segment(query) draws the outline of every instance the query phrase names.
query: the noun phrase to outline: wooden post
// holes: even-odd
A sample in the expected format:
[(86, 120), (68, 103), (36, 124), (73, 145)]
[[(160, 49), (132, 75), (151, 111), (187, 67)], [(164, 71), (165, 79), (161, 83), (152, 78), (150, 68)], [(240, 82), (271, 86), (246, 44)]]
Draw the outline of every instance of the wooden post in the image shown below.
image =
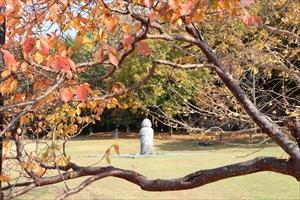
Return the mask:
[[(0, 26), (0, 44), (1, 46), (5, 44), (5, 19), (4, 21)], [(2, 165), (3, 147), (3, 137), (4, 136), (0, 135), (0, 175), (2, 175)], [(3, 122), (3, 112), (0, 112), (0, 132), (2, 132), (4, 123)], [(4, 62), (3, 55), (0, 51), (0, 64), (1, 68), (4, 68)], [(2, 190), (2, 182), (0, 179), (0, 200), (3, 200), (4, 196)], [(1, 92), (0, 94), (0, 106), (3, 106), (4, 104), (3, 98)], [(0, 8), (0, 13), (3, 13), (5, 9), (4, 5), (3, 7)]]

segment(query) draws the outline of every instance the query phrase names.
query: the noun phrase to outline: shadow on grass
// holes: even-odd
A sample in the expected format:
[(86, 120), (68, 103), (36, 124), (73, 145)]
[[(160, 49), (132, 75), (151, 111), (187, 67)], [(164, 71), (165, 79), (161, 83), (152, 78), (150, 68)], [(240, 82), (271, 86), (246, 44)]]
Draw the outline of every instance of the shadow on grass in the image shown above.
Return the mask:
[(201, 143), (200, 145), (198, 140), (178, 140), (176, 141), (166, 142), (161, 144), (155, 145), (156, 150), (167, 151), (198, 151), (205, 150), (216, 151), (224, 149), (240, 148), (244, 148), (250, 149), (254, 148), (269, 147), (275, 146), (277, 145), (273, 143), (263, 144), (259, 144), (259, 142), (255, 143), (248, 143), (244, 141), (235, 141), (231, 143), (212, 142), (211, 144), (206, 146)]

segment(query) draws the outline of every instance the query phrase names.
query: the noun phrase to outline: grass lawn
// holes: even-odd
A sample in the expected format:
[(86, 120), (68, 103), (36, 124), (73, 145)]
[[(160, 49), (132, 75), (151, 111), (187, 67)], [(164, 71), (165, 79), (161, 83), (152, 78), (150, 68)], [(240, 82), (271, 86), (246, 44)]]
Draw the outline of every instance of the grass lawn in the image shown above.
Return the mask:
[[(77, 194), (68, 198), (71, 199), (299, 199), (299, 192), (300, 184), (294, 178), (270, 172), (265, 172), (246, 176), (229, 179), (209, 184), (192, 190), (169, 192), (149, 192), (143, 191), (137, 186), (120, 179), (114, 178), (107, 178), (95, 182), (84, 190)], [(196, 140), (161, 140), (155, 139), (155, 150), (162, 156), (150, 157), (138, 157), (134, 158), (112, 157), (112, 165), (121, 168), (135, 170), (143, 174), (151, 179), (158, 178), (176, 178), (200, 169), (211, 168), (218, 167), (222, 165), (238, 162), (263, 155), (284, 157), (286, 154), (278, 148), (270, 146), (246, 157), (242, 157), (258, 149), (256, 148), (237, 147), (222, 145), (206, 147), (199, 146)], [(77, 140), (68, 143), (68, 152), (72, 160), (83, 165), (88, 165), (94, 163), (109, 146), (115, 142), (114, 140), (86, 139)], [(18, 199), (52, 199), (63, 191), (63, 184), (57, 184), (55, 185), (36, 189)], [(135, 154), (139, 152), (139, 139), (118, 139), (117, 142), (120, 146), (121, 154)], [(80, 183), (80, 180), (73, 180), (68, 182), (69, 186), (74, 187)], [(104, 160), (99, 165), (107, 165)]]

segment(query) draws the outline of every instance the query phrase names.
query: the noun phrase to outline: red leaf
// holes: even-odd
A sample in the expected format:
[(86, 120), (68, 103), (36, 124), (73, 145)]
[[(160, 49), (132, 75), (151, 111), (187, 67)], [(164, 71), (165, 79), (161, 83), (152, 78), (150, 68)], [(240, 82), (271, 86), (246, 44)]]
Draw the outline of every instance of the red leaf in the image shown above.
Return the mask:
[(4, 55), (3, 57), (5, 61), (6, 66), (9, 68), (10, 71), (11, 69), (14, 65), (16, 65), (17, 62), (16, 61), (13, 54), (12, 55), (9, 51), (2, 49), (0, 50), (2, 51)]
[(144, 0), (144, 5), (148, 7), (148, 8), (152, 8), (154, 4), (154, 0)]
[(76, 91), (76, 96), (79, 100), (84, 101), (86, 101), (89, 94), (90, 89), (88, 85), (87, 84), (83, 84), (79, 86), (78, 87)]
[(61, 88), (60, 93), (62, 98), (65, 103), (69, 101), (73, 98), (73, 95), (70, 89), (68, 88)]
[(30, 37), (27, 37), (24, 42), (23, 46), (23, 50), (25, 53), (29, 53), (33, 50), (35, 43), (34, 39)]
[(150, 50), (147, 43), (144, 41), (140, 41), (137, 45), (137, 51), (140, 55), (145, 56), (149, 56), (150, 54)]
[(134, 38), (131, 34), (127, 33), (125, 33), (124, 36), (123, 45), (126, 50), (130, 50), (132, 47), (132, 45), (131, 45), (134, 40)]
[(66, 72), (71, 70), (71, 68), (74, 72), (76, 70), (76, 66), (72, 60), (67, 58), (61, 57), (59, 57), (54, 63), (52, 66), (52, 68), (56, 71), (62, 70)]
[(49, 53), (49, 45), (46, 38), (42, 37), (37, 41), (36, 47), (37, 45), (37, 49), (39, 49), (43, 54), (48, 55)]

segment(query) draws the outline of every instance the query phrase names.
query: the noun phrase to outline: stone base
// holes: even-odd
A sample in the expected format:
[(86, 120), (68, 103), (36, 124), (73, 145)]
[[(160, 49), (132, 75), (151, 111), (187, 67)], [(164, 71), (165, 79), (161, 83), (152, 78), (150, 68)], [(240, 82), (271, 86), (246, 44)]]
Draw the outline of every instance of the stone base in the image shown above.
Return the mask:
[(143, 144), (142, 143), (141, 148), (140, 154), (143, 155), (151, 155), (156, 154), (154, 152), (153, 145), (147, 145)]

